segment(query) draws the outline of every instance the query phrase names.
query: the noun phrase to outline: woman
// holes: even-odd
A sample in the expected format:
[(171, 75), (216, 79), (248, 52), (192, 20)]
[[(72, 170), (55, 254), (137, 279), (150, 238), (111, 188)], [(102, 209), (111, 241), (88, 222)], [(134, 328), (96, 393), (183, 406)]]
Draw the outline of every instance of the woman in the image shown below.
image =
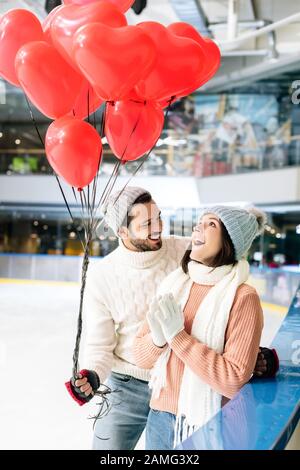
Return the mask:
[(137, 365), (144, 368), (153, 368), (150, 386), (153, 389), (146, 431), (146, 449), (169, 449), (189, 436), (219, 411), (224, 401), (232, 398), (251, 377), (256, 361), (263, 324), (263, 315), (258, 295), (255, 289), (246, 284), (249, 273), (249, 266), (245, 257), (255, 237), (263, 231), (266, 216), (255, 208), (247, 210), (233, 207), (215, 206), (202, 211), (199, 221), (193, 232), (191, 250), (187, 251), (182, 260), (181, 267), (169, 275), (163, 282), (147, 316), (147, 321), (139, 331), (134, 344), (134, 352)]

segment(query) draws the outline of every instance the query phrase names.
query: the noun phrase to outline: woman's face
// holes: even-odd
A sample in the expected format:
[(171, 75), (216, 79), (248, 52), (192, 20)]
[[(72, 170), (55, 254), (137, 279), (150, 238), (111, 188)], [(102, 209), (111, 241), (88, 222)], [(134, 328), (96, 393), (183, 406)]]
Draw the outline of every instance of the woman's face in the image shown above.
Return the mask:
[(195, 227), (194, 226), (192, 237), (192, 249), (190, 257), (193, 260), (209, 266), (212, 261), (216, 255), (220, 252), (222, 245), (222, 234), (221, 229), (220, 220), (215, 214), (209, 213), (204, 215)]

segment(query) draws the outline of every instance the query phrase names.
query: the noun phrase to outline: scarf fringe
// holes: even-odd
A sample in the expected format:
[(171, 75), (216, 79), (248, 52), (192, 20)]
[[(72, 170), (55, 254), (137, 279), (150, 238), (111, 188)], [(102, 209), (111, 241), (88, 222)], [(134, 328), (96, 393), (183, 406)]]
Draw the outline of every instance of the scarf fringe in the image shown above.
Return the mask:
[(168, 347), (159, 357), (154, 366), (151, 372), (149, 383), (149, 388), (152, 389), (152, 394), (153, 398), (158, 399), (161, 391), (166, 385), (166, 380), (167, 376), (166, 372), (167, 370), (167, 366), (171, 352), (171, 349)]
[(180, 415), (176, 417), (176, 419), (174, 431), (174, 439), (173, 448), (176, 448), (179, 444), (187, 439), (196, 431), (198, 427), (194, 425), (189, 425), (187, 420), (185, 416), (181, 415)]

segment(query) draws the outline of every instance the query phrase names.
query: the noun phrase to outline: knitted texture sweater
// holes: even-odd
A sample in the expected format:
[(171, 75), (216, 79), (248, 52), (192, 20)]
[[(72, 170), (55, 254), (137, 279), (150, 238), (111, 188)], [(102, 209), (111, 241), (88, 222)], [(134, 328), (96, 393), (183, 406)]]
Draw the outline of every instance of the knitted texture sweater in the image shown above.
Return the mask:
[[(150, 404), (151, 408), (176, 414), (181, 383), (184, 369), (184, 365), (192, 369), (200, 378), (211, 386), (216, 391), (225, 397), (232, 398), (237, 392), (251, 377), (256, 362), (263, 324), (263, 315), (258, 295), (253, 287), (243, 283), (237, 290), (227, 326), (225, 336), (224, 354), (219, 354), (191, 336), (192, 325), (199, 305), (212, 286), (193, 283), (188, 300), (184, 308), (185, 322), (185, 329), (178, 334), (171, 342), (171, 355), (168, 363), (166, 387), (161, 392), (159, 398), (155, 399), (152, 397)], [(150, 331), (146, 320), (138, 333), (134, 346), (134, 354), (137, 365), (144, 368), (152, 368), (164, 348), (158, 348), (153, 345)]]
[[(121, 241), (118, 248), (101, 260), (96, 261), (88, 270), (83, 313), (85, 336), (84, 352), (80, 366), (87, 369), (95, 370), (98, 374), (102, 383), (106, 380), (111, 371), (128, 375), (144, 381), (149, 381), (149, 371), (147, 367), (140, 367), (136, 364), (133, 353), (133, 343), (137, 333), (144, 321), (150, 305), (160, 284), (167, 275), (178, 267), (181, 259), (190, 242), (190, 238), (176, 237), (170, 237), (163, 240), (161, 250), (145, 252), (134, 252), (126, 248)], [(153, 350), (157, 349), (153, 344)]]

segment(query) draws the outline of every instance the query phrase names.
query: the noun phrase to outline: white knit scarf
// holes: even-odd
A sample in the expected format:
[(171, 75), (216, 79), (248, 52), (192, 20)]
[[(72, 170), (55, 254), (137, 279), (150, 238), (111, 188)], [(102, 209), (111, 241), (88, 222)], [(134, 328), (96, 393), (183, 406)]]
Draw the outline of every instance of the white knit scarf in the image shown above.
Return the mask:
[[(158, 295), (172, 292), (176, 301), (184, 308), (188, 299), (193, 283), (213, 286), (200, 304), (192, 325), (191, 335), (201, 342), (221, 355), (224, 349), (225, 334), (229, 316), (235, 296), (238, 287), (247, 281), (249, 274), (249, 263), (245, 260), (241, 260), (237, 264), (218, 267), (214, 269), (193, 261), (188, 264), (188, 275), (179, 268), (168, 276), (163, 282), (159, 290)], [(174, 445), (187, 438), (197, 429), (202, 426), (208, 421), (220, 410), (222, 396), (214, 390), (191, 370), (188, 366), (185, 366), (179, 396)], [(172, 350), (168, 347), (157, 361), (152, 371), (149, 387), (153, 389), (153, 396), (157, 398), (166, 383), (167, 364)]]

